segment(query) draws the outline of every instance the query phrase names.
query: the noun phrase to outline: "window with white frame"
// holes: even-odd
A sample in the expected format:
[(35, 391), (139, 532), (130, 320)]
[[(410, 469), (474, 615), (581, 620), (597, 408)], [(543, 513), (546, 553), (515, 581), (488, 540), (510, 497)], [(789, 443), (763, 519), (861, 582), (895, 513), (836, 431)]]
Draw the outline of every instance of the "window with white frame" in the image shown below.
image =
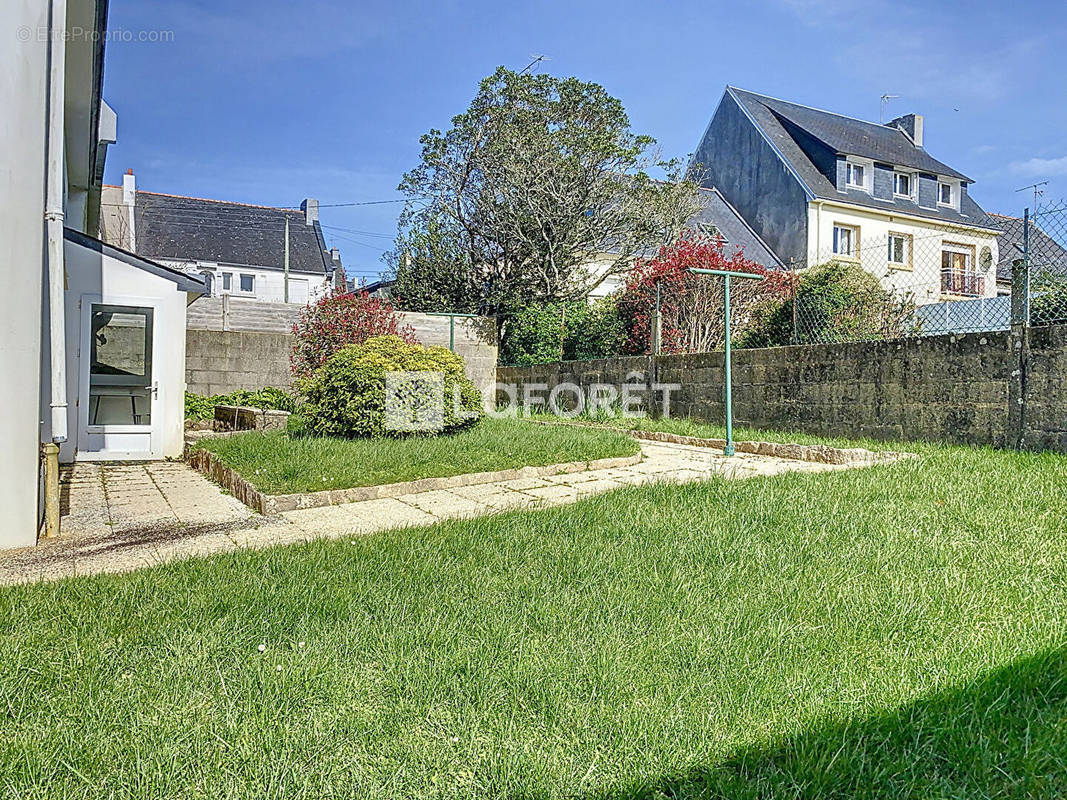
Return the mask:
[(855, 226), (835, 224), (833, 230), (833, 251), (835, 255), (842, 256), (848, 258), (858, 258), (859, 236), (859, 228)]
[(846, 165), (846, 185), (852, 187), (866, 189), (865, 174), (865, 166), (861, 164), (857, 164), (849, 162)]
[(900, 197), (911, 198), (914, 183), (911, 174), (898, 172), (894, 174), (894, 195)]
[(954, 192), (952, 184), (944, 182), (939, 182), (938, 187), (938, 204), (945, 206), (954, 206)]
[(255, 275), (241, 274), (240, 277), (240, 291), (244, 293), (253, 293), (255, 284)]
[(907, 234), (897, 233), (890, 232), (888, 236), (888, 261), (890, 266), (898, 268), (910, 268), (912, 261), (912, 236)]
[(221, 280), (222, 290), (227, 291), (231, 291), (232, 285), (232, 273), (226, 272), (221, 273), (222, 282)]

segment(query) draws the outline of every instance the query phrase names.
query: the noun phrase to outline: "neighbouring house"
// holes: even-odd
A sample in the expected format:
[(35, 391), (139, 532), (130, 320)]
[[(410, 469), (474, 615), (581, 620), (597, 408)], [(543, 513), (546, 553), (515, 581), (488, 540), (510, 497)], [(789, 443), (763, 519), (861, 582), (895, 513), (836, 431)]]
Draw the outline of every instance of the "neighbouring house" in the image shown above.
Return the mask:
[[(132, 170), (123, 175), (123, 185), (102, 187), (101, 238), (116, 246), (189, 274), (199, 274), (207, 280), (211, 297), (229, 296), (266, 302), (304, 305), (321, 297), (334, 285), (343, 285), (343, 269), (337, 248), (328, 250), (319, 220), (317, 199), (306, 199), (297, 210), (159, 193), (139, 190)], [(288, 225), (288, 269), (286, 265), (286, 229)]]
[(99, 226), (102, 178), (108, 145), (115, 141), (116, 115), (101, 98), (107, 0), (24, 0), (0, 6), (3, 30), (31, 32), (29, 36), (13, 37), (0, 52), (0, 97), (11, 124), (0, 126), (5, 179), (0, 189), (0, 232), (18, 289), (2, 293), (0, 315), (4, 344), (0, 351), (4, 412), (0, 419), (4, 456), (0, 463), (0, 505), (4, 510), (0, 549), (35, 544), (48, 496), (59, 498), (58, 480), (46, 488), (41, 454), (64, 461), (99, 458), (157, 458), (180, 455), (182, 444), (186, 306), (205, 290), (204, 281), (94, 239)]
[(700, 168), (705, 185), (714, 186), (783, 264), (799, 269), (832, 260), (853, 262), (879, 278), (883, 286), (920, 304), (996, 295), (999, 227), (968, 194), (971, 178), (932, 157), (924, 148), (923, 116), (911, 113), (881, 125), (727, 86), (693, 157), (694, 169)]
[[(1067, 279), (1067, 250), (1040, 227), (1039, 223), (1031, 220), (1029, 235), (1031, 278), (1033, 283), (1040, 284), (1043, 279), (1050, 278), (1060, 281)], [(1012, 267), (1014, 262), (1024, 258), (1024, 218), (989, 213), (989, 217), (999, 225), (1002, 231), (999, 241), (999, 258), (996, 269), (998, 293), (1002, 295), (1011, 295)]]
[[(715, 186), (700, 188), (699, 194), (700, 210), (687, 223), (687, 228), (698, 233), (717, 238), (722, 242), (725, 254), (732, 255), (739, 251), (747, 258), (769, 269), (781, 269), (785, 265)], [(606, 277), (590, 292), (590, 299), (599, 299), (622, 289), (626, 282), (626, 273), (615, 273)], [(593, 273), (607, 269), (614, 260), (609, 253), (592, 260), (587, 267)]]
[(348, 287), (350, 291), (365, 291), (371, 296), (388, 300), (391, 299), (392, 289), (395, 284), (395, 280), (391, 278), (380, 278), (380, 279), (369, 283), (361, 284), (355, 281), (349, 281)]

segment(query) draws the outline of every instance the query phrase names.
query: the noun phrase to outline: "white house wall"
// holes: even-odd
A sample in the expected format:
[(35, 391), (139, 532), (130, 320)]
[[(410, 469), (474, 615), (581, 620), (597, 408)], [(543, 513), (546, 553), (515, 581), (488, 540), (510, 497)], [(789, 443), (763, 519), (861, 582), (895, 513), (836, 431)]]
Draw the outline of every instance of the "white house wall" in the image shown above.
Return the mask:
[(6, 0), (0, 4), (0, 28), (8, 39), (0, 49), (0, 98), (5, 122), (0, 125), (0, 150), (3, 154), (0, 187), (0, 238), (3, 242), (6, 290), (0, 294), (0, 392), (5, 400), (0, 420), (0, 440), (3, 444), (0, 465), (0, 549), (33, 545), (36, 540), (39, 495), (40, 389), (43, 294), (45, 124), (47, 88), (47, 37), (16, 37), (15, 31), (48, 30), (49, 4), (40, 0)]
[[(996, 234), (975, 229), (950, 227), (946, 223), (883, 213), (878, 211), (836, 205), (823, 201), (812, 201), (808, 210), (808, 267), (832, 260), (853, 261), (878, 278), (884, 288), (894, 290), (899, 296), (910, 292), (919, 305), (948, 299), (941, 293), (941, 253), (944, 242), (974, 247), (975, 272), (985, 278), (983, 297), (995, 297), (997, 293), (995, 268), (999, 259)], [(837, 223), (859, 228), (859, 259), (847, 259), (833, 253), (833, 230)], [(912, 236), (912, 262), (910, 270), (891, 266), (888, 259), (888, 237), (890, 232), (906, 234)], [(981, 268), (981, 255), (984, 247), (990, 248), (991, 264), (984, 272)]]
[[(285, 270), (259, 266), (249, 267), (222, 265), (212, 262), (201, 262), (154, 259), (158, 263), (179, 269), (189, 274), (199, 275), (209, 272), (213, 277), (212, 296), (219, 296), (226, 294), (266, 302), (285, 303)], [(298, 302), (297, 284), (304, 284), (307, 288), (306, 302), (314, 302), (329, 292), (331, 284), (329, 276), (299, 272), (290, 272), (290, 302)], [(254, 275), (254, 292), (250, 293), (240, 291), (240, 275)], [(231, 290), (223, 290), (221, 276), (223, 272), (232, 274)], [(299, 301), (302, 306), (305, 301)]]

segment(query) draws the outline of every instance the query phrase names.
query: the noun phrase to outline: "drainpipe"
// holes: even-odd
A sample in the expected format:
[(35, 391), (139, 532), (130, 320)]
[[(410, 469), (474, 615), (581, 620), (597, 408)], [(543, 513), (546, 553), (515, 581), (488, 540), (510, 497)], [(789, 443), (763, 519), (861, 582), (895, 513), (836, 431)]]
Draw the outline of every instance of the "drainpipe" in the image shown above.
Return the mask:
[(51, 431), (54, 444), (67, 441), (67, 417), (64, 297), (65, 272), (63, 231), (64, 225), (64, 114), (65, 48), (66, 0), (52, 0), (49, 45), (49, 92), (47, 130), (47, 164), (45, 213), (48, 271), (51, 373)]

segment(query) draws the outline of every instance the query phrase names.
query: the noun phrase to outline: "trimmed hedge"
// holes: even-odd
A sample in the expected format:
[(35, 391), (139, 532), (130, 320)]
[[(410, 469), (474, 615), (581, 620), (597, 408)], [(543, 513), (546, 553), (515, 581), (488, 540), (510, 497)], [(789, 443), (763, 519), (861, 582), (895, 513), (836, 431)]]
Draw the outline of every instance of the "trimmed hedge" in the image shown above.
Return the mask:
[[(314, 435), (350, 437), (377, 437), (401, 435), (405, 433), (430, 434), (455, 431), (473, 426), (481, 419), (483, 412), (480, 392), (466, 376), (462, 357), (442, 347), (427, 347), (406, 342), (394, 335), (369, 338), (364, 344), (346, 346), (334, 354), (308, 377), (298, 381), (298, 387), (306, 399), (301, 409), (304, 432)], [(443, 409), (438, 406), (432, 378), (424, 375), (403, 382), (396, 405), (410, 412), (432, 411), (440, 415), (438, 421), (428, 429), (404, 431), (395, 428), (410, 416), (389, 420), (393, 425), (387, 425), (386, 410), (387, 376), (389, 372), (438, 373), (444, 377)]]

